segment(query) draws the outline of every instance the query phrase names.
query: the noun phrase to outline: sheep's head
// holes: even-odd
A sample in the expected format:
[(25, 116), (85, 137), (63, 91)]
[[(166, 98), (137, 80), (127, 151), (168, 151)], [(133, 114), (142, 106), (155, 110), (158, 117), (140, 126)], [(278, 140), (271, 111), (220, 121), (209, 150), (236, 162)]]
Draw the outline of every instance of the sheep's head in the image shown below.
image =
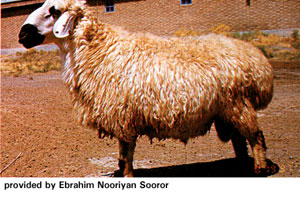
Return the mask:
[(42, 44), (51, 43), (59, 43), (60, 39), (68, 37), (73, 29), (75, 24), (76, 19), (81, 16), (78, 12), (84, 9), (85, 0), (46, 0), (42, 6), (29, 15), (22, 27), (19, 34), (19, 43), (23, 44), (24, 48), (31, 48), (38, 45)]

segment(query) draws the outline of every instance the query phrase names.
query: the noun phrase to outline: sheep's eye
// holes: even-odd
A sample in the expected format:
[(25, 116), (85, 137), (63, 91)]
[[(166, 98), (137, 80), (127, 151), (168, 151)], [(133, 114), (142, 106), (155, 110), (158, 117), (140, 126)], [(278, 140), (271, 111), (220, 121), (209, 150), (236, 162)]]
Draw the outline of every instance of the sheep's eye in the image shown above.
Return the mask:
[(55, 18), (59, 16), (60, 16), (61, 12), (60, 10), (55, 9), (55, 8), (53, 5), (49, 10), (50, 16), (53, 16)]

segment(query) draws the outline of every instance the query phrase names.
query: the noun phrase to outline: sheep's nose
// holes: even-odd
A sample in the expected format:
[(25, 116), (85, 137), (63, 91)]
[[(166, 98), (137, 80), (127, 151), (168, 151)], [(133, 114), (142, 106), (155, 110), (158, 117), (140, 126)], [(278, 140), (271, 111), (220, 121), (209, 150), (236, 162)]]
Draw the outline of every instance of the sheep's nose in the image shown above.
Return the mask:
[(29, 48), (36, 46), (40, 44), (44, 41), (45, 37), (46, 36), (41, 35), (38, 31), (37, 27), (33, 25), (29, 24), (24, 24), (26, 25), (23, 25), (20, 31), (19, 36), (19, 43), (24, 45), (24, 47)]
[(19, 42), (21, 43), (29, 36), (27, 35), (33, 34), (35, 34), (39, 31), (38, 30), (34, 25), (28, 24), (26, 24), (23, 26), (22, 27), (19, 34)]

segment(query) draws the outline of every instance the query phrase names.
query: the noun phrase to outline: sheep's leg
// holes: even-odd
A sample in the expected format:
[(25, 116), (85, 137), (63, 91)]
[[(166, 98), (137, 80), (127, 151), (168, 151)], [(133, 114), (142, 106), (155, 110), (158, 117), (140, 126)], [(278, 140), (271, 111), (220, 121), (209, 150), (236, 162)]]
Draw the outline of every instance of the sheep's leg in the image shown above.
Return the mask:
[(132, 166), (133, 160), (134, 151), (136, 144), (134, 139), (134, 141), (130, 143), (120, 140), (119, 141), (119, 166), (120, 170), (124, 177), (133, 177), (133, 164)]
[(233, 147), (235, 152), (236, 158), (241, 159), (245, 159), (249, 157), (248, 152), (246, 138), (241, 135), (237, 130), (235, 130), (231, 139)]
[(215, 121), (215, 127), (217, 131), (219, 139), (225, 142), (229, 141), (231, 139), (235, 153), (236, 157), (240, 159), (243, 159), (248, 157), (248, 152), (247, 147), (246, 138), (242, 136), (238, 130), (230, 123), (220, 118), (216, 118)]
[(269, 174), (273, 174), (277, 172), (278, 172), (278, 165), (275, 164), (271, 162), (267, 163), (266, 158), (266, 150), (267, 148), (265, 143), (265, 139), (262, 131), (258, 130), (255, 134), (254, 136), (254, 140), (250, 141), (252, 140), (249, 141), (253, 151), (254, 165), (254, 169), (256, 174), (263, 174), (261, 175)]
[(254, 135), (254, 137), (250, 139), (249, 140), (253, 153), (254, 163), (254, 169), (256, 174), (259, 174), (264, 173), (265, 169), (268, 174), (269, 172), (269, 168), (271, 167), (267, 166), (266, 157), (266, 150), (267, 148), (265, 142), (264, 136), (262, 131), (258, 130)]
[[(243, 136), (248, 140), (250, 145), (252, 149), (254, 161), (254, 167), (255, 173), (259, 174), (263, 174), (264, 169), (267, 169), (266, 154), (266, 147), (265, 142), (262, 131), (259, 130), (257, 126), (256, 117), (253, 112), (252, 117), (250, 115), (249, 119), (244, 119), (247, 117), (242, 117), (240, 123), (239, 132), (240, 130), (240, 132), (242, 138)], [(237, 150), (243, 152), (246, 150), (240, 149), (242, 150)], [(238, 149), (242, 147), (238, 145), (240, 147), (236, 147), (236, 149)], [(238, 144), (236, 143), (232, 143), (236, 145)], [(246, 121), (241, 121), (243, 120), (248, 120)]]
[(263, 173), (264, 169), (267, 169), (266, 154), (266, 146), (264, 138), (262, 131), (259, 130), (258, 126), (256, 113), (254, 109), (252, 107), (248, 106), (247, 108), (242, 110), (243, 112), (239, 119), (239, 121), (235, 122), (240, 126), (238, 126), (241, 136), (244, 136), (248, 141), (252, 149), (254, 162), (254, 167), (255, 173), (259, 174)]
[[(235, 105), (228, 108), (228, 106), (224, 112), (224, 117), (233, 127), (238, 129), (240, 136), (237, 135), (232, 138), (236, 151), (237, 156), (243, 156), (246, 152), (244, 140), (241, 138), (246, 138), (248, 141), (252, 149), (254, 161), (254, 169), (257, 174), (262, 174), (267, 171), (268, 173), (268, 167), (266, 159), (266, 146), (264, 138), (262, 131), (259, 130), (257, 121), (257, 117), (256, 112), (248, 100), (241, 101), (239, 104), (237, 99)], [(238, 142), (234, 141), (238, 138)]]
[(224, 142), (228, 142), (232, 137), (233, 131), (234, 133), (234, 128), (231, 124), (226, 121), (225, 121), (221, 118), (216, 118), (215, 121), (215, 126), (219, 139)]

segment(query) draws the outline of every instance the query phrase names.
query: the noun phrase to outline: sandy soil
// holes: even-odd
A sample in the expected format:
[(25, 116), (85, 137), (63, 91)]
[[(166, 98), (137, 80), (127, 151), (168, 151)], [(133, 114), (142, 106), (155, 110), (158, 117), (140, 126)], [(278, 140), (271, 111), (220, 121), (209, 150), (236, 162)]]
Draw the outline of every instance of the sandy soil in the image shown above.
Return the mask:
[[(1, 75), (1, 170), (21, 153), (20, 157), (1, 174), (2, 177), (92, 177), (118, 175), (117, 169), (118, 145), (116, 139), (99, 139), (97, 131), (86, 129), (82, 127), (76, 122), (67, 90), (61, 79), (61, 74), (57, 72), (16, 77)], [(234, 159), (234, 152), (230, 143), (222, 143), (217, 137), (213, 127), (211, 131), (207, 136), (190, 140), (186, 146), (178, 141), (170, 140), (160, 141), (154, 140), (152, 146), (147, 138), (139, 138), (137, 144), (134, 163), (136, 176), (149, 177), (147, 176), (189, 177), (193, 176), (200, 177), (212, 176), (217, 177), (238, 177), (253, 176), (253, 160), (242, 162)], [(279, 166), (280, 170), (271, 177), (300, 177), (300, 67), (299, 62), (294, 64), (282, 63), (273, 63), (275, 70), (275, 85), (274, 98), (267, 109), (259, 112), (259, 123), (265, 135), (268, 148), (267, 157)]]

